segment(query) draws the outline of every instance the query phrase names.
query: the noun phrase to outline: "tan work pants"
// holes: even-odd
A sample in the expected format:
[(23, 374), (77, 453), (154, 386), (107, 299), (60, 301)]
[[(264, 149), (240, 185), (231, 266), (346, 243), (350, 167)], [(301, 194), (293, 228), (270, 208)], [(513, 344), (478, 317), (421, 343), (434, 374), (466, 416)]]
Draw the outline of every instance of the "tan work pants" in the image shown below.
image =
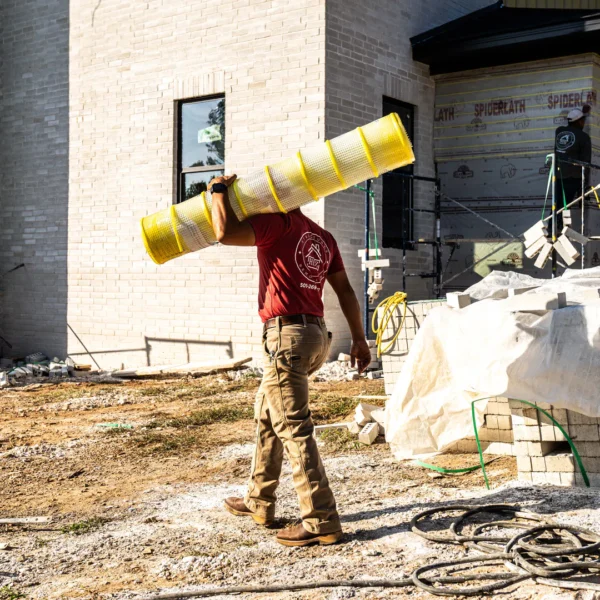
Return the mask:
[(318, 369), (326, 360), (331, 342), (325, 324), (289, 325), (282, 326), (278, 318), (276, 327), (271, 328), (263, 335), (264, 359), (264, 374), (257, 396), (255, 408), (255, 419), (257, 423), (257, 437), (248, 490), (244, 502), (250, 510), (272, 520), (275, 512), (276, 490), (281, 472), (284, 448), (292, 467), (294, 485), (298, 495), (303, 525), (309, 532), (325, 534), (340, 530), (341, 526), (334, 498), (318, 450), (314, 435), (314, 428), (308, 404), (308, 376)]

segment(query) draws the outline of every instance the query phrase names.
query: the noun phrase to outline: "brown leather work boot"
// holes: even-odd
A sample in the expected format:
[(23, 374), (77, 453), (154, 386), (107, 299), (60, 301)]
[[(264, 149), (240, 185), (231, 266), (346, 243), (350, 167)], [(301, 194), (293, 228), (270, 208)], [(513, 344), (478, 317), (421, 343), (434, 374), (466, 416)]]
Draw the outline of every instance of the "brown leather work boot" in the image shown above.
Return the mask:
[(258, 524), (266, 527), (272, 525), (273, 520), (256, 514), (246, 507), (243, 498), (233, 497), (229, 497), (224, 500), (225, 509), (230, 513), (237, 516), (250, 516)]
[(314, 534), (306, 530), (301, 523), (295, 526), (279, 532), (276, 537), (276, 541), (285, 546), (305, 546), (313, 544), (328, 545), (337, 543), (342, 538), (343, 534), (341, 530), (335, 532), (324, 534)]

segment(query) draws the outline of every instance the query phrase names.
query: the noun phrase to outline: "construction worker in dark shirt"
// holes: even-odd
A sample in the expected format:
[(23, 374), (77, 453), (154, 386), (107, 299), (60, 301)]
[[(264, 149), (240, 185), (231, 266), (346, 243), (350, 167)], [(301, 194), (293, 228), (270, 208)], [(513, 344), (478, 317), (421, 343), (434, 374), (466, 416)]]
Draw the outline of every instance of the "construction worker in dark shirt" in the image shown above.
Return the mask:
[[(556, 186), (555, 193), (557, 209), (559, 209), (581, 195), (582, 185), (582, 166), (564, 161), (571, 159), (591, 163), (592, 151), (590, 135), (583, 131), (589, 107), (585, 106), (583, 110), (577, 109), (571, 110), (568, 115), (568, 125), (557, 127), (555, 138), (555, 150), (557, 161)], [(562, 230), (562, 213), (557, 216), (557, 236)], [(588, 187), (589, 169), (585, 169), (585, 186)]]

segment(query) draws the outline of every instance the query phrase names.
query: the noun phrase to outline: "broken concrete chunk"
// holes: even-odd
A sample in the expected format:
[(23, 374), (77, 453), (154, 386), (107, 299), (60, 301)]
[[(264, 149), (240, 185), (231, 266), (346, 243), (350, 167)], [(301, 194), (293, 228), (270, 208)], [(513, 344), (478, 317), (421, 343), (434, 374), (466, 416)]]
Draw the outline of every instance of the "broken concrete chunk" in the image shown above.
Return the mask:
[(366, 424), (360, 432), (358, 438), (360, 442), (367, 445), (371, 445), (375, 440), (379, 434), (379, 425), (373, 422)]
[(380, 424), (384, 424), (385, 422), (385, 409), (383, 408), (379, 408), (371, 412), (371, 416), (372, 420)]
[(341, 362), (350, 362), (351, 360), (351, 355), (342, 353), (340, 353), (338, 357), (338, 361)]
[(347, 428), (349, 432), (355, 435), (358, 435), (361, 429), (361, 428), (356, 421), (354, 421), (347, 424)]
[(451, 292), (446, 295), (448, 307), (449, 306), (453, 308), (461, 309), (471, 304), (471, 298), (469, 294), (463, 293)]
[(363, 426), (372, 421), (372, 412), (380, 409), (382, 407), (361, 402), (357, 406), (355, 412), (355, 419), (359, 426)]
[(526, 257), (532, 258), (541, 251), (544, 246), (548, 241), (546, 237), (542, 236), (537, 240), (530, 245), (524, 252)]
[(567, 226), (572, 224), (572, 218), (571, 211), (572, 210), (568, 209), (567, 210), (563, 210), (562, 214), (563, 216), (563, 226)]
[(572, 241), (585, 245), (590, 239), (567, 226), (563, 228), (562, 234)]
[(551, 243), (546, 242), (542, 248), (534, 264), (535, 268), (544, 268), (551, 253), (553, 247)]
[(374, 422), (376, 422), (379, 426), (379, 431), (380, 435), (385, 435), (385, 409), (382, 408), (371, 412), (371, 416)]
[(351, 381), (359, 380), (360, 378), (360, 374), (358, 373), (359, 372), (355, 370), (353, 371), (349, 371), (346, 375), (346, 380)]
[(530, 286), (532, 287), (517, 288), (509, 289), (508, 291), (509, 297), (517, 296), (527, 292), (538, 288), (540, 286)]
[(375, 370), (371, 371), (368, 371), (367, 376), (367, 378), (371, 380), (375, 379), (379, 379), (383, 377), (383, 371), (381, 370)]

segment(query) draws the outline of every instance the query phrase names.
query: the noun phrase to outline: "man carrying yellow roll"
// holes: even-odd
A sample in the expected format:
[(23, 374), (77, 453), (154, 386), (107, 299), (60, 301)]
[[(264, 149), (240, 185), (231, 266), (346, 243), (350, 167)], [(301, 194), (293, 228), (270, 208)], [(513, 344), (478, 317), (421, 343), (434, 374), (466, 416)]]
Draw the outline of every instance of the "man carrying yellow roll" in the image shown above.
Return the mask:
[(320, 368), (327, 358), (332, 338), (325, 325), (322, 295), (325, 281), (329, 282), (336, 294), (352, 334), (351, 358), (361, 373), (370, 363), (370, 351), (363, 331), (359, 303), (348, 279), (336, 241), (331, 234), (306, 217), (298, 208), (288, 213), (256, 215), (240, 223), (230, 205), (227, 190), (237, 177), (233, 175), (215, 178), (209, 185), (212, 196), (212, 222), (217, 241), (227, 245), (256, 246), (259, 265), (259, 315), (263, 322), (264, 376), (256, 398), (255, 413), (258, 429), (248, 489), (244, 498), (226, 498), (224, 507), (233, 515), (250, 517), (259, 524), (267, 526), (274, 521), (276, 494), (285, 450), (292, 467), (294, 485), (299, 499), (302, 523), (278, 533), (276, 540), (286, 546), (335, 543), (341, 539), (342, 531), (335, 501), (317, 448), (308, 400), (308, 376)]

